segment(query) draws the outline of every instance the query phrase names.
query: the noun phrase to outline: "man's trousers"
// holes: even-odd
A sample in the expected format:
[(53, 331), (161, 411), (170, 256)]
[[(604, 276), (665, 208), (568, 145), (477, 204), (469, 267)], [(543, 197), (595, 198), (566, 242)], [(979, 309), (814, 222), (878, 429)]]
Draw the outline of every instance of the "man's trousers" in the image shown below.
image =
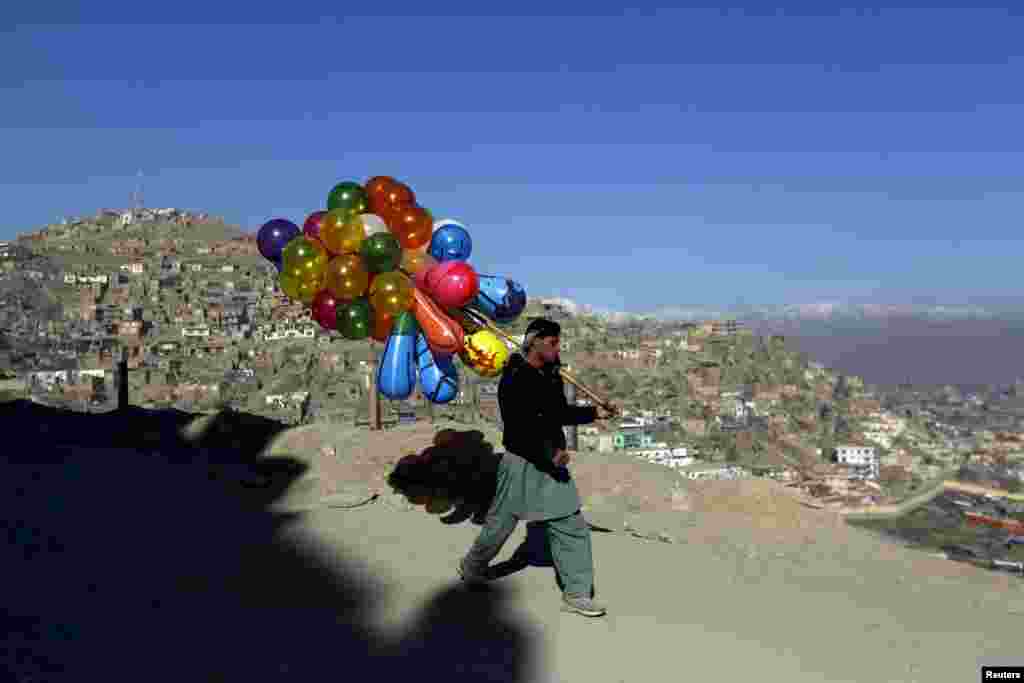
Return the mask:
[[(565, 595), (571, 597), (593, 597), (594, 573), (590, 529), (581, 512), (577, 512), (569, 516), (529, 523), (541, 527), (547, 539), (558, 580)], [(467, 554), (465, 564), (474, 572), (483, 573), (489, 564), (499, 553), (520, 520), (515, 515), (497, 514), (492, 510), (488, 515), (482, 530)]]

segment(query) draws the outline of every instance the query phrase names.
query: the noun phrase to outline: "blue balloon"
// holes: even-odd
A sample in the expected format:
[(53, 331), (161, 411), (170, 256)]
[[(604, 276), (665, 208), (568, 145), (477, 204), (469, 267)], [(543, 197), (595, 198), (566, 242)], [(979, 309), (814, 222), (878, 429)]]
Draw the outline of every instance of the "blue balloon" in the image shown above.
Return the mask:
[(257, 245), (259, 253), (266, 259), (272, 262), (280, 260), (284, 248), (294, 238), (302, 234), (298, 226), (286, 219), (273, 219), (262, 225), (257, 234)]
[(467, 261), (472, 253), (472, 240), (468, 231), (458, 222), (447, 219), (437, 222), (429, 245), (428, 252), (436, 261), (441, 262), (454, 260), (459, 261)]
[(458, 395), (459, 381), (457, 369), (453, 362), (453, 356), (440, 354), (435, 355), (428, 345), (424, 333), (418, 332), (416, 339), (416, 363), (419, 370), (419, 377), (421, 388), (427, 399), (436, 404), (448, 403)]
[(419, 331), (412, 313), (404, 310), (396, 320), (386, 344), (377, 373), (377, 385), (379, 393), (391, 400), (401, 400), (409, 398), (415, 389), (417, 378), (417, 366), (415, 357), (416, 337)]
[(479, 283), (479, 292), (470, 305), (478, 310), (499, 324), (507, 324), (516, 320), (522, 312), (526, 305), (527, 299), (525, 290), (522, 285), (513, 280), (497, 276), (487, 275), (478, 275)]

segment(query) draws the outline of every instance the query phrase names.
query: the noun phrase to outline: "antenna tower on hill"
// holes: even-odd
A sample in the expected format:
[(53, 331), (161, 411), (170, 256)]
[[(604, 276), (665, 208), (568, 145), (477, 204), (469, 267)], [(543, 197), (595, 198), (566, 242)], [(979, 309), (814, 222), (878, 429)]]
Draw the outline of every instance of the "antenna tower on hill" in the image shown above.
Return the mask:
[(131, 208), (138, 212), (144, 207), (143, 198), (143, 171), (140, 169), (137, 173), (137, 181), (135, 190), (131, 194)]

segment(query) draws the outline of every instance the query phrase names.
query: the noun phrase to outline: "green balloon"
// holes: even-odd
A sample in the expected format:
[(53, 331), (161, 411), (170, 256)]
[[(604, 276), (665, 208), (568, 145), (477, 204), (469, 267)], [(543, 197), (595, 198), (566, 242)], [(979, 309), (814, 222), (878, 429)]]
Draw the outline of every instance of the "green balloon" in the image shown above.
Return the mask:
[(402, 311), (396, 318), (391, 330), (391, 335), (402, 335), (415, 337), (419, 330), (418, 323), (414, 314), (410, 311)]
[(358, 340), (367, 338), (371, 332), (373, 321), (373, 314), (368, 299), (364, 296), (358, 298), (346, 306), (337, 309), (336, 314), (338, 331), (347, 339)]
[(368, 271), (372, 273), (380, 273), (392, 271), (398, 268), (401, 261), (402, 253), (401, 246), (396, 237), (389, 232), (381, 232), (370, 235), (361, 243), (360, 250)]
[(327, 211), (338, 209), (345, 211), (348, 215), (358, 215), (367, 211), (368, 203), (368, 197), (366, 191), (360, 184), (350, 181), (339, 182), (330, 192), (327, 201)]

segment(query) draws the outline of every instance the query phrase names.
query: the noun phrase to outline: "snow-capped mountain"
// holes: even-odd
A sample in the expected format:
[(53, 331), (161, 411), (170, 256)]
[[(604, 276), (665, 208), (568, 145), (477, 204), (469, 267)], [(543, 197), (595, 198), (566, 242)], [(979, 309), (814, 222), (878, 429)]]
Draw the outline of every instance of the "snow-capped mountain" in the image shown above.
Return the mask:
[(540, 302), (547, 305), (554, 305), (571, 314), (591, 315), (610, 323), (618, 324), (645, 319), (666, 322), (712, 320), (729, 318), (751, 322), (790, 321), (853, 322), (857, 321), (874, 322), (900, 317), (936, 320), (967, 320), (1024, 319), (1024, 302), (1000, 301), (988, 305), (966, 304), (917, 304), (855, 303), (839, 301), (826, 301), (790, 304), (712, 306), (699, 304), (666, 306), (642, 313), (627, 312), (595, 307), (562, 297), (543, 297)]
[(1024, 308), (991, 307), (968, 305), (870, 304), (859, 304), (839, 302), (816, 302), (814, 303), (754, 306), (710, 307), (671, 306), (658, 309), (651, 314), (659, 320), (690, 320), (732, 318), (751, 321), (790, 320), (846, 321), (865, 320), (877, 320), (894, 317), (913, 317), (940, 320), (991, 319), (1024, 316)]

